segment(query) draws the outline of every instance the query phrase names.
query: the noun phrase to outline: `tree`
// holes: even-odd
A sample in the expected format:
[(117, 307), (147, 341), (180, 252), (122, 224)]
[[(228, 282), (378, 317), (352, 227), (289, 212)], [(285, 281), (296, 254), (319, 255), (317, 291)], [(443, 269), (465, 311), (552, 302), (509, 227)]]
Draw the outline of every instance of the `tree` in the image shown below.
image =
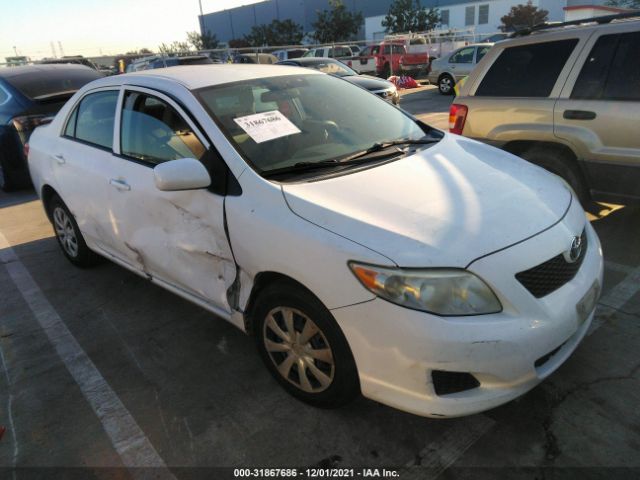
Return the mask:
[(187, 32), (187, 42), (192, 45), (194, 49), (199, 51), (202, 50), (217, 49), (219, 42), (215, 34), (212, 34), (209, 30), (202, 34), (195, 31)]
[(158, 48), (159, 53), (163, 54), (168, 55), (176, 54), (190, 51), (190, 45), (186, 42), (175, 41), (168, 45), (163, 42)]
[(244, 37), (248, 44), (255, 47), (262, 46), (292, 45), (300, 43), (304, 35), (302, 26), (289, 19), (282, 21), (276, 19), (269, 24), (258, 25), (253, 27), (250, 34)]
[(607, 0), (606, 5), (623, 8), (638, 9), (640, 9), (640, 0)]
[(502, 31), (512, 31), (534, 26), (548, 20), (548, 11), (532, 5), (532, 1), (528, 0), (527, 4), (520, 4), (511, 8), (510, 12), (501, 18), (502, 26)]
[(251, 46), (249, 42), (245, 39), (230, 39), (228, 43), (229, 48), (233, 48), (235, 49), (242, 48), (246, 48)]
[(422, 7), (420, 0), (395, 0), (390, 6), (389, 10), (382, 23), (387, 32), (394, 33), (411, 32), (420, 32), (430, 30), (440, 23), (440, 16), (437, 8), (431, 8), (427, 10)]
[(362, 12), (357, 12), (353, 13), (349, 12), (341, 0), (329, 0), (330, 10), (317, 11), (317, 20), (312, 24), (315, 30), (314, 37), (315, 41), (322, 43), (329, 43), (339, 41), (345, 41), (349, 40), (358, 33), (363, 22), (363, 17)]
[(137, 55), (150, 55), (154, 53), (150, 50), (146, 48), (140, 48), (142, 49), (129, 51), (124, 55), (132, 55), (130, 56)]

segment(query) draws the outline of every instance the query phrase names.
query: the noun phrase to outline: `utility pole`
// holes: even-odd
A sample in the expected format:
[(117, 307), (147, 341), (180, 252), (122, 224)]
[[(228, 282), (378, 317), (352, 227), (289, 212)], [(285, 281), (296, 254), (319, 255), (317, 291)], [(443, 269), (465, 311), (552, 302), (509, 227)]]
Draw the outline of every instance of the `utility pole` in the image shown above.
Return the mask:
[(18, 55), (16, 46), (13, 46), (14, 53), (17, 58)]
[(61, 58), (62, 57), (64, 57), (64, 51), (62, 45), (62, 44), (59, 40), (58, 43), (58, 45)]
[(52, 52), (53, 58), (57, 58), (57, 54), (53, 40), (52, 42), (51, 40), (50, 44)]
[(202, 0), (198, 0), (199, 2), (199, 8), (200, 12), (199, 21), (200, 25), (201, 35), (203, 35), (205, 34), (204, 23), (204, 17), (202, 5)]

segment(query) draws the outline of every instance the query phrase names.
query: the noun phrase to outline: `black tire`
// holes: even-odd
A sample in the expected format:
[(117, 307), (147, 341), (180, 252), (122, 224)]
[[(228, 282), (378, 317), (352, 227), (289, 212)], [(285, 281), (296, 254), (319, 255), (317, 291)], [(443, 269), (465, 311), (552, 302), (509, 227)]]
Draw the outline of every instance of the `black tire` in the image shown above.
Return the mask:
[(588, 206), (591, 200), (590, 195), (583, 176), (572, 158), (562, 151), (550, 148), (540, 147), (535, 147), (521, 154), (522, 158), (543, 168), (561, 177), (571, 186), (583, 207)]
[(389, 63), (385, 63), (382, 70), (382, 76), (384, 80), (388, 79), (391, 75), (391, 71)]
[(7, 162), (4, 154), (0, 151), (0, 189), (6, 192), (10, 192), (16, 190), (17, 186), (13, 178), (12, 172), (8, 167), (8, 162)]
[(438, 80), (438, 86), (439, 92), (443, 95), (453, 95), (455, 92), (455, 80), (449, 75), (446, 74), (441, 76)]
[[(255, 302), (252, 318), (257, 348), (265, 364), (276, 380), (293, 396), (311, 405), (322, 408), (337, 408), (354, 400), (360, 393), (360, 385), (356, 366), (349, 346), (341, 330), (327, 308), (311, 293), (292, 283), (281, 283), (267, 286), (259, 295)], [(279, 309), (294, 311), (291, 320), (297, 339), (304, 337), (304, 327), (311, 318), (312, 324), (320, 330), (310, 336), (301, 359), (296, 352), (287, 346), (297, 342), (287, 342), (270, 327), (268, 319), (272, 317), (281, 330), (288, 338), (285, 317)], [(310, 357), (306, 352), (326, 352), (327, 348), (331, 353), (332, 368), (330, 363)], [(286, 352), (267, 350), (265, 338), (270, 342), (290, 349)], [(282, 366), (292, 357), (298, 359), (289, 361), (288, 378), (283, 377), (276, 365)], [(301, 364), (308, 385), (315, 391), (304, 391), (299, 369)], [(314, 372), (319, 370), (321, 375), (315, 376)], [(327, 384), (326, 380), (330, 375), (332, 380)], [(310, 358), (314, 365), (309, 365)], [(324, 383), (320, 382), (324, 376)]]
[[(71, 263), (79, 267), (84, 268), (90, 267), (95, 265), (100, 261), (101, 257), (93, 251), (89, 249), (72, 214), (59, 196), (55, 195), (50, 199), (48, 206), (48, 211), (57, 241), (63, 253)], [(75, 239), (75, 250), (71, 248), (69, 239), (72, 234)], [(66, 234), (61, 233), (62, 225), (65, 225)]]

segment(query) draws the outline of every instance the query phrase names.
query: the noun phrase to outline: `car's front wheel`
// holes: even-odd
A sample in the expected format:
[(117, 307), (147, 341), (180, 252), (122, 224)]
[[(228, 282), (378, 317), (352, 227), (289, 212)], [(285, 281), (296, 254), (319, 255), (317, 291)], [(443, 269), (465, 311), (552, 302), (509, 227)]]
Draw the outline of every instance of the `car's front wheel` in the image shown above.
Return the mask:
[(293, 284), (281, 284), (267, 287), (256, 300), (256, 307), (253, 315), (256, 341), (258, 349), (267, 367), (276, 379), (290, 394), (312, 405), (325, 408), (333, 408), (341, 406), (353, 400), (360, 392), (359, 380), (355, 363), (348, 344), (342, 332), (330, 313), (319, 300), (307, 291)]
[(97, 254), (88, 248), (82, 235), (75, 219), (67, 207), (59, 196), (54, 195), (48, 203), (49, 216), (53, 225), (56, 238), (65, 256), (75, 265), (81, 267), (87, 267), (95, 265), (100, 258)]

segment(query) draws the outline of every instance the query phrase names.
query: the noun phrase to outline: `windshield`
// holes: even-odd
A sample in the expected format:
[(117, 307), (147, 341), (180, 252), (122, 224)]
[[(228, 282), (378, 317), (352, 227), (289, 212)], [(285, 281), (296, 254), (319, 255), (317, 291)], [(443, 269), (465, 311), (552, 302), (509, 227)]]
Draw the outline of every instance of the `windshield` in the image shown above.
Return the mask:
[(326, 62), (321, 62), (305, 64), (304, 66), (318, 70), (322, 72), (340, 77), (350, 76), (357, 75), (357, 73), (343, 64), (339, 62), (335, 61), (335, 62), (328, 61)]
[(264, 174), (272, 170), (289, 167), (304, 162), (312, 163), (347, 157), (370, 147), (374, 144), (403, 139), (420, 139), (425, 137), (425, 131), (405, 113), (363, 89), (333, 76), (314, 74), (302, 75), (298, 74), (249, 80), (200, 89), (196, 95), (230, 140), (257, 171)]

